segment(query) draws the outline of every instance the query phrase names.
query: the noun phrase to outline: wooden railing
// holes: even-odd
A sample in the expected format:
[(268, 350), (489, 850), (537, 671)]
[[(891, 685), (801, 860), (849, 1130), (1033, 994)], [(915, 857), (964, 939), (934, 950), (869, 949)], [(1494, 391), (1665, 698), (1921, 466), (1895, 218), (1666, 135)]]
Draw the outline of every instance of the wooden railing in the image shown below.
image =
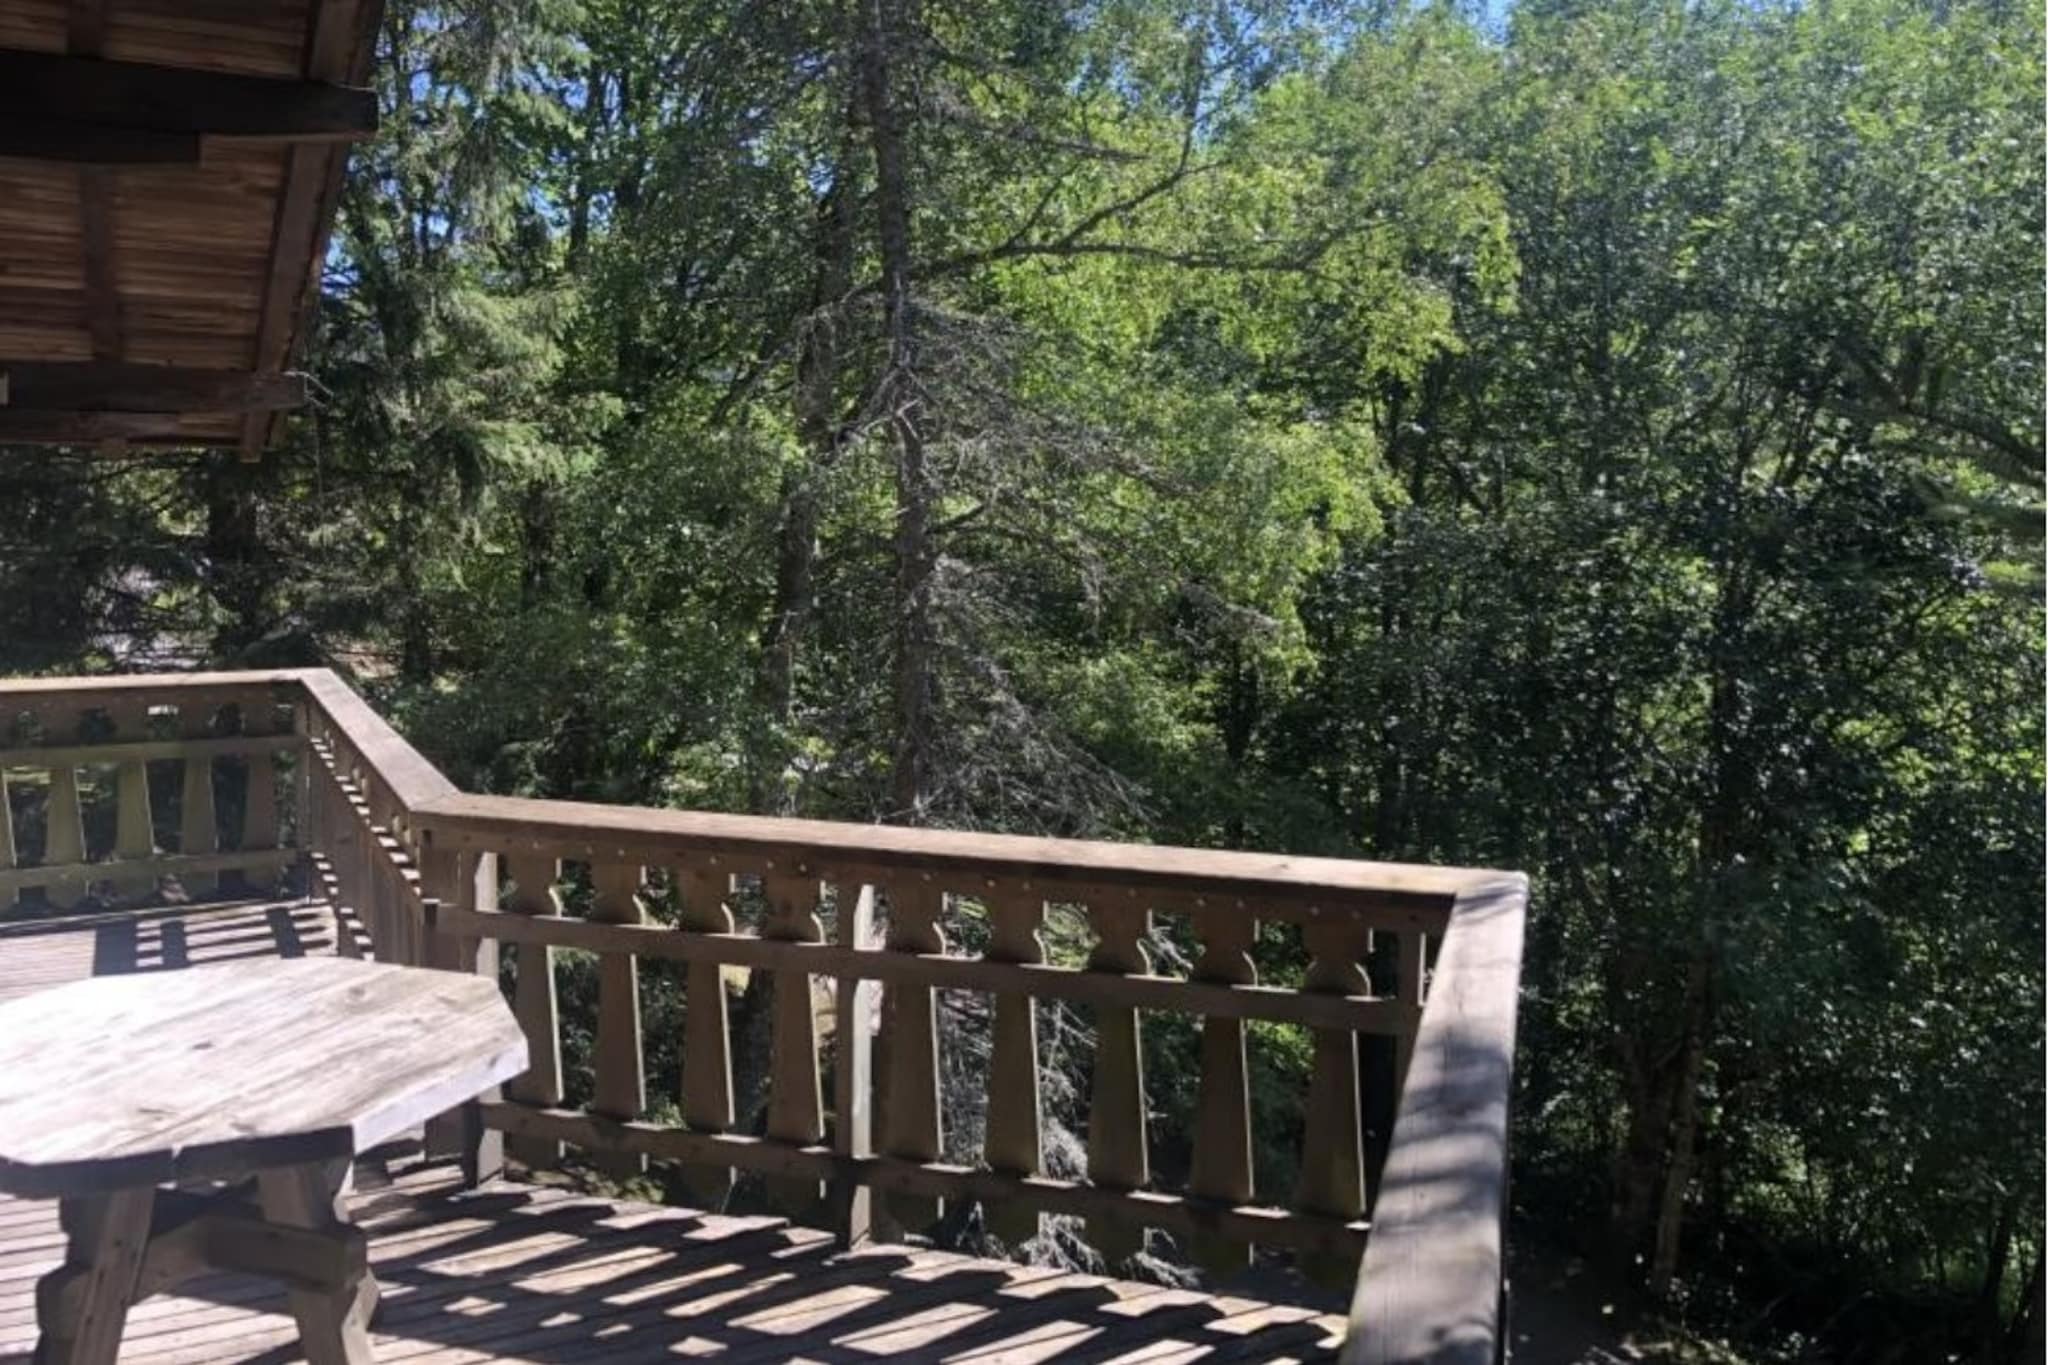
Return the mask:
[[(67, 895), (98, 880), (266, 873), (302, 854), (310, 889), (335, 905), (344, 951), (506, 979), (534, 1063), (505, 1090), (431, 1128), (429, 1145), (461, 1155), (479, 1178), (506, 1153), (530, 1169), (555, 1165), (570, 1145), (623, 1176), (654, 1160), (685, 1162), (716, 1180), (755, 1171), (798, 1213), (829, 1218), (849, 1239), (929, 1222), (947, 1201), (979, 1201), (1007, 1240), (1030, 1235), (1045, 1213), (1085, 1218), (1091, 1242), (1112, 1258), (1136, 1248), (1142, 1228), (1166, 1228), (1210, 1266), (1243, 1266), (1250, 1245), (1290, 1248), (1318, 1267), (1359, 1264), (1347, 1361), (1485, 1361), (1500, 1352), (1506, 1137), (1525, 888), (1520, 874), (759, 818), (462, 794), (328, 671), (269, 673), (0, 683), (0, 703), (38, 718), (3, 764), (51, 773), (45, 857), (27, 869), (0, 843), (1, 889), (43, 884)], [(1283, 1192), (1256, 1188), (1246, 1026), (1257, 1020), (1305, 1028), (1313, 1040), (1297, 1183)], [(1071, 1001), (1092, 1013), (1095, 1039), (1084, 1180), (1046, 1172), (1038, 1023), (1042, 1003)], [(1185, 1188), (1161, 1189), (1149, 1161), (1145, 1018), (1162, 1013), (1200, 1018), (1200, 1074)], [(988, 1095), (980, 1161), (944, 1161), (939, 991), (971, 992), (990, 1001)], [(684, 965), (680, 1124), (652, 1121), (646, 1093), (638, 964), (654, 958)], [(733, 1040), (723, 970), (764, 971), (770, 990), (766, 1119), (759, 1133), (737, 1131)], [(560, 949), (596, 953), (599, 965), (589, 1104), (566, 1103), (555, 958)], [(80, 767), (114, 764), (118, 833), (107, 851), (72, 842)], [(185, 765), (179, 851), (158, 856), (148, 838), (146, 763)], [(1305, 962), (1297, 985), (1260, 982), (1251, 956), (1259, 924), (1290, 926)], [(247, 764), (246, 818), (229, 852), (210, 828), (220, 756)], [(1384, 1164), (1369, 1161), (1366, 1088), (1383, 1078), (1399, 1099)], [(1175, 920), (1194, 949), (1184, 975), (1156, 970), (1147, 950), (1158, 921)], [(1083, 931), (1084, 950), (1052, 961), (1042, 932), (1050, 910)], [(965, 921), (986, 941), (972, 954), (948, 942), (947, 925)], [(835, 982), (824, 1047), (813, 978)], [(282, 792), (300, 852), (282, 849), (276, 803)]]

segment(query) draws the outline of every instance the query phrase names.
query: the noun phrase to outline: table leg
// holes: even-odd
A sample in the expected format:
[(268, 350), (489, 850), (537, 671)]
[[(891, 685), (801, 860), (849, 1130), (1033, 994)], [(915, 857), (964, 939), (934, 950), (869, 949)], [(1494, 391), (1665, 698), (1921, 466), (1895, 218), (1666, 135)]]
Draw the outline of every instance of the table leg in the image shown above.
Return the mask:
[[(111, 1365), (116, 1359), (127, 1313), (135, 1294), (139, 1272), (148, 1244), (156, 1190), (148, 1187), (101, 1196), (67, 1199), (60, 1205), (60, 1218), (67, 1236), (67, 1265), (52, 1275), (49, 1291), (39, 1293), (39, 1339), (36, 1352), (37, 1365)], [(83, 1278), (84, 1288), (74, 1300), (55, 1292), (63, 1281)]]
[[(301, 1336), (301, 1345), (311, 1365), (368, 1365), (373, 1360), (368, 1329), (378, 1301), (378, 1288), (373, 1274), (365, 1268), (353, 1281), (333, 1290), (292, 1290), (288, 1299)], [(337, 1229), (347, 1224), (341, 1194), (347, 1182), (351, 1164), (344, 1160), (270, 1170), (259, 1174), (259, 1193), (264, 1217), (271, 1222), (318, 1230)]]

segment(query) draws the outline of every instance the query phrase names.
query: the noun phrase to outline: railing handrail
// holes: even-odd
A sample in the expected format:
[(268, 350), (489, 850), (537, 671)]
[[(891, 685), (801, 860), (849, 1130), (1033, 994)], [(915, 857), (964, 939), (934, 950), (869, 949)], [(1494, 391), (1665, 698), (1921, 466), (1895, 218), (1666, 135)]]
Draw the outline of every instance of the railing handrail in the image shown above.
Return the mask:
[[(463, 793), (330, 669), (0, 679), (0, 707), (99, 706), (101, 694), (156, 693), (174, 707), (183, 699), (299, 701), (307, 707), (315, 760), (418, 896), (434, 894), (418, 883), (417, 861), (499, 851), (529, 860), (588, 858), (596, 863), (707, 863), (797, 879), (915, 882), (972, 896), (997, 886), (1058, 902), (1065, 887), (1084, 899), (1133, 897), (1132, 908), (1195, 912), (1198, 919), (1244, 910), (1308, 925), (1342, 923), (1394, 928), (1404, 934), (1401, 1001), (1349, 997), (1345, 1028), (1373, 1028), (1366, 1004), (1407, 1010), (1397, 1116), (1357, 1280), (1344, 1356), (1348, 1365), (1491, 1361), (1500, 1353), (1508, 1111), (1527, 884), (1522, 873), (656, 809)], [(455, 904), (449, 917), (461, 930), (544, 944), (578, 933), (596, 950), (699, 959), (709, 952), (655, 926), (549, 921)], [(882, 956), (848, 943), (778, 942), (771, 935), (733, 951), (760, 962), (833, 963), (866, 977), (949, 982), (959, 969), (934, 956), (873, 970)], [(800, 1169), (860, 1168), (909, 1189), (979, 1188), (971, 1172), (812, 1148), (790, 1149)], [(654, 1153), (681, 1154), (751, 1141), (603, 1119), (591, 1133)], [(571, 1137), (599, 1120), (503, 1101), (493, 1118), (536, 1139)], [(1035, 1177), (1049, 1202), (1084, 1212), (1102, 1203), (1081, 1186)], [(1422, 933), (1439, 944), (1429, 990), (1419, 1001)], [(1112, 967), (1109, 993), (1164, 987)], [(1340, 1000), (1327, 999), (1291, 1012), (1336, 1024)], [(1266, 1008), (1250, 1002), (1221, 1010), (1257, 1018)], [(1257, 1209), (1221, 1209), (1225, 1218), (1256, 1218)], [(1207, 987), (1203, 999), (1225, 1000), (1232, 987)], [(1054, 992), (1100, 994), (1095, 987), (1064, 985)], [(1190, 1202), (1187, 1217), (1214, 1219)], [(200, 743), (187, 764), (207, 761)]]

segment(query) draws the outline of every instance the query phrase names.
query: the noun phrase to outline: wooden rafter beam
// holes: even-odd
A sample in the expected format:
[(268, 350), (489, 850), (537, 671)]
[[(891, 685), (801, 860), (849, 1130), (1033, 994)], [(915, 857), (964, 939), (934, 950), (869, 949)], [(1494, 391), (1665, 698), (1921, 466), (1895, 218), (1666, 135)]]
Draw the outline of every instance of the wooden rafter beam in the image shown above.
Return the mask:
[(200, 161), (202, 141), (200, 135), (27, 118), (0, 122), (0, 157), (71, 162), (86, 165), (196, 165)]
[[(124, 353), (113, 225), (113, 188), (109, 172), (98, 166), (86, 165), (79, 169), (79, 197), (87, 323), (95, 359), (117, 362)], [(71, 0), (66, 12), (67, 47), (72, 56), (61, 60), (97, 61), (105, 44), (108, 0)], [(0, 125), (22, 122), (17, 119), (0, 119)]]
[(25, 119), (157, 132), (306, 141), (346, 141), (369, 137), (377, 128), (375, 92), (317, 80), (289, 80), (108, 60), (86, 55), (0, 50), (0, 122)]
[(305, 400), (305, 382), (299, 375), (114, 362), (49, 362), (0, 359), (0, 411), (34, 411), (46, 414), (103, 412), (154, 413), (189, 411), (215, 413), (279, 411), (300, 406)]
[(63, 412), (0, 408), (0, 442), (87, 444), (115, 441), (179, 442), (181, 436), (178, 414), (170, 412)]
[[(298, 328), (315, 289), (327, 238), (338, 205), (347, 147), (303, 144), (291, 147), (273, 231), (268, 274), (262, 296), (252, 368), (263, 372), (287, 367)], [(366, 80), (375, 44), (371, 37), (382, 10), (382, 0), (315, 0), (302, 73), (311, 81), (354, 84)], [(276, 414), (251, 414), (245, 418), (238, 452), (244, 461), (256, 460), (276, 429)]]

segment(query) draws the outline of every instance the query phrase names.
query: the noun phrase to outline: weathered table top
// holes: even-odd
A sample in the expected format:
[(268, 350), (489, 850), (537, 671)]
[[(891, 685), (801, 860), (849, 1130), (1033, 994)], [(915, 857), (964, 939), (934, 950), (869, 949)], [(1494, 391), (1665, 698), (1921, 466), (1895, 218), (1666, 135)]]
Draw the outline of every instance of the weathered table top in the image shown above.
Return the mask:
[(0, 1003), (0, 1192), (43, 1199), (173, 1181), (239, 1177), (258, 1169), (352, 1156), (463, 1102), (527, 1067), (526, 1042), (493, 982), (478, 977), (333, 958), (243, 961), (179, 971), (96, 978)]

